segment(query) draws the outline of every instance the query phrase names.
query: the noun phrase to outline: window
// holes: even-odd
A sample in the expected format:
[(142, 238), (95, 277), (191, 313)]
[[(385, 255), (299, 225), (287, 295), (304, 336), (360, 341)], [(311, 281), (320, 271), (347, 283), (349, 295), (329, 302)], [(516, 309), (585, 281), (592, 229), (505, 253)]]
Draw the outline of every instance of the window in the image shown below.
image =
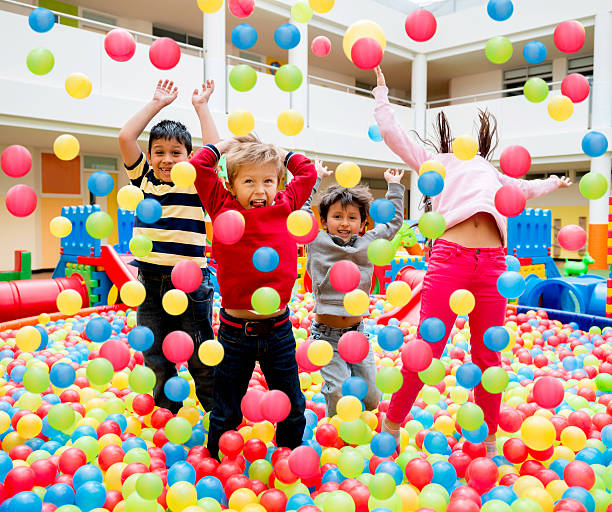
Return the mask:
[(244, 51), (240, 50), (238, 56), (243, 59), (249, 60), (250, 61), (262, 63), (263, 62), (263, 58), (262, 56), (257, 54)]
[(579, 73), (583, 75), (592, 82), (593, 74), (593, 56), (588, 56), (586, 57), (581, 57), (568, 60), (568, 74), (573, 73)]
[[(505, 90), (517, 88), (523, 86), (526, 80), (530, 78), (537, 77), (542, 79), (548, 83), (552, 83), (552, 63), (546, 63), (542, 64), (503, 71), (503, 89)], [(510, 96), (523, 95), (522, 89), (515, 91), (508, 91), (503, 95), (507, 97)]]
[(159, 37), (167, 37), (172, 39), (180, 43), (185, 43), (194, 46), (202, 48), (203, 46), (203, 39), (200, 37), (180, 32), (175, 31), (154, 25), (153, 28), (153, 35)]
[[(355, 93), (356, 94), (364, 96), (371, 97), (371, 93), (369, 91), (373, 90), (374, 85), (370, 84), (371, 83), (362, 82), (358, 80), (355, 81), (355, 86), (358, 90), (356, 90)], [(360, 90), (358, 89), (363, 89), (365, 90)]]
[(113, 171), (117, 171), (117, 159), (113, 157), (94, 156), (84, 155), (84, 168), (87, 169)]

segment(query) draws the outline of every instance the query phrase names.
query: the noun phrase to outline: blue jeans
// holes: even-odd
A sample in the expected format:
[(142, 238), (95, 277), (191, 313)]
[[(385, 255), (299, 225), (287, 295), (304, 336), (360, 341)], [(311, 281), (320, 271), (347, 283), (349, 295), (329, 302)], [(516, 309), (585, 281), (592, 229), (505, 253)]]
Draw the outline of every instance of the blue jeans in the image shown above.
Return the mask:
[(215, 339), (212, 327), (212, 313), (213, 291), (209, 269), (202, 268), (203, 280), (199, 288), (188, 294), (188, 308), (183, 314), (176, 316), (167, 314), (162, 306), (162, 297), (169, 290), (174, 289), (171, 279), (170, 273), (152, 271), (147, 269), (139, 269), (138, 279), (146, 289), (146, 299), (137, 309), (137, 323), (151, 329), (154, 334), (154, 342), (151, 348), (143, 352), (145, 364), (155, 373), (156, 381), (153, 394), (157, 406), (167, 408), (175, 414), (183, 404), (169, 400), (164, 393), (164, 386), (167, 380), (177, 375), (176, 365), (165, 358), (162, 349), (162, 343), (167, 334), (180, 329), (190, 335), (194, 343), (194, 352), (188, 362), (188, 369), (194, 380), (197, 397), (205, 411), (211, 411), (213, 403), (213, 368), (203, 364), (198, 357), (198, 349), (201, 343), (209, 339)]
[(247, 335), (244, 330), (224, 323), (223, 318), (235, 323), (244, 324), (244, 320), (230, 316), (222, 308), (218, 339), (225, 351), (223, 360), (215, 367), (214, 378), (214, 405), (211, 413), (207, 445), (212, 457), (218, 458), (220, 436), (226, 431), (236, 429), (242, 421), (241, 401), (246, 393), (256, 362), (258, 360), (269, 389), (282, 390), (290, 399), (291, 407), (288, 417), (277, 424), (276, 437), (276, 446), (284, 446), (292, 449), (302, 444), (302, 438), (305, 425), (305, 398), (301, 390), (298, 375), (298, 368), (295, 356), (296, 343), (294, 338), (288, 310), (281, 315), (272, 319), (272, 323), (284, 322), (275, 327), (267, 334)]

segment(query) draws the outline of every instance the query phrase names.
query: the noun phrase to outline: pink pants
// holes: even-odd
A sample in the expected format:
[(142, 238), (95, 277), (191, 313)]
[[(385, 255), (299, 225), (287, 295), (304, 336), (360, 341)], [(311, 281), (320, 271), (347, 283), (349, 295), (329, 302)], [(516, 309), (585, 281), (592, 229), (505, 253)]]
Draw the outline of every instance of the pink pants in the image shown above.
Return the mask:
[[(429, 264), (423, 283), (420, 316), (421, 321), (430, 317), (437, 317), (445, 324), (446, 332), (444, 339), (431, 345), (434, 359), (441, 357), (457, 315), (451, 311), (449, 304), (450, 295), (457, 289), (467, 289), (473, 293), (476, 303), (475, 308), (469, 315), (471, 337), (470, 341), (472, 361), (484, 372), (488, 367), (501, 365), (501, 357), (499, 352), (489, 350), (483, 343), (483, 336), (488, 327), (504, 325), (507, 302), (497, 291), (496, 283), (499, 276), (506, 271), (505, 253), (503, 247), (476, 249), (468, 248), (439, 238), (433, 247)], [(395, 423), (402, 423), (412, 407), (423, 384), (417, 373), (402, 369), (403, 381), (402, 387), (392, 397), (387, 414), (388, 419)], [(490, 433), (496, 433), (501, 399), (501, 394), (490, 394), (479, 385), (475, 389), (475, 401), (481, 408)]]

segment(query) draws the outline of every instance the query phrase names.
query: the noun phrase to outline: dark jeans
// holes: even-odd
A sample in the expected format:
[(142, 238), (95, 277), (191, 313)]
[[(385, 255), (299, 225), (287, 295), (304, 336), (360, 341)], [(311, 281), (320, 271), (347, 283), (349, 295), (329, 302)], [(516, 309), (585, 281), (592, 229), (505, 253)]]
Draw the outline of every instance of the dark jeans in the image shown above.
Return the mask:
[(162, 297), (169, 290), (174, 288), (169, 273), (140, 269), (138, 279), (146, 288), (146, 299), (137, 309), (137, 324), (149, 327), (154, 333), (154, 342), (151, 348), (143, 353), (145, 364), (156, 374), (156, 383), (153, 394), (157, 406), (167, 408), (175, 414), (183, 404), (169, 400), (164, 393), (164, 386), (167, 380), (177, 375), (176, 365), (165, 358), (162, 349), (162, 343), (167, 334), (180, 329), (190, 335), (194, 342), (194, 352), (188, 362), (188, 369), (194, 380), (197, 397), (205, 411), (211, 411), (213, 403), (213, 368), (202, 363), (198, 356), (198, 349), (201, 343), (209, 339), (215, 339), (212, 327), (212, 313), (213, 291), (209, 269), (203, 268), (203, 282), (198, 289), (188, 294), (188, 308), (183, 314), (176, 316), (167, 314), (162, 306)]
[[(214, 380), (214, 404), (210, 417), (210, 424), (208, 438), (208, 448), (212, 457), (218, 457), (220, 436), (226, 431), (236, 429), (242, 421), (241, 401), (247, 390), (257, 359), (270, 389), (282, 390), (290, 398), (291, 408), (288, 418), (278, 423), (276, 433), (276, 446), (284, 446), (292, 449), (302, 444), (302, 438), (305, 425), (305, 398), (300, 387), (295, 353), (296, 343), (293, 335), (291, 322), (287, 320), (273, 329), (270, 333), (264, 335), (248, 336), (244, 332), (221, 321), (217, 339), (223, 346), (225, 352), (223, 360), (215, 367)], [(240, 324), (241, 320), (231, 316), (221, 309), (221, 316)], [(274, 323), (289, 317), (289, 310), (274, 319)]]

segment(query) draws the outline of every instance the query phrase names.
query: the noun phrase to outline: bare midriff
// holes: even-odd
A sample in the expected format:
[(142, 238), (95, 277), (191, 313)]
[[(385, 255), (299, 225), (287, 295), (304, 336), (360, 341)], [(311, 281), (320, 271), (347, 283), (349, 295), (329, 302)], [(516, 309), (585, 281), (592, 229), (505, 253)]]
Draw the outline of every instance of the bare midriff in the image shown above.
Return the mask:
[(225, 312), (230, 315), (237, 318), (253, 320), (262, 320), (270, 318), (276, 317), (284, 313), (285, 309), (280, 309), (273, 313), (268, 315), (262, 315), (250, 310), (234, 309), (225, 309)]
[(315, 319), (318, 323), (326, 325), (330, 327), (339, 328), (345, 328), (353, 326), (361, 322), (362, 317), (346, 316), (340, 316), (325, 314), (315, 314)]
[(445, 231), (441, 238), (447, 241), (456, 243), (468, 248), (494, 248), (502, 246), (502, 239), (496, 222), (494, 218), (491, 214), (483, 212), (478, 212), (469, 218), (459, 223)]

